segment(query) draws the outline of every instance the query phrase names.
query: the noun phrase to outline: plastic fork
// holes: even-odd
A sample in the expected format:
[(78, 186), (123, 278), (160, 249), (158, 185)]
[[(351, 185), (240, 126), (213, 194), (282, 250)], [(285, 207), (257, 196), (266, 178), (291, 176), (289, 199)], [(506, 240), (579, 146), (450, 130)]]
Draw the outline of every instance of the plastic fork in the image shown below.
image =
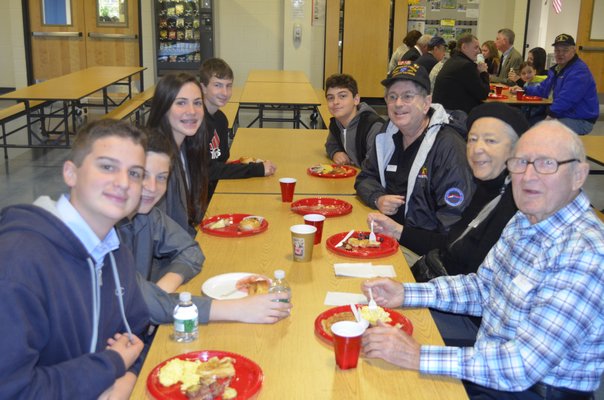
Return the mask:
[(370, 225), (370, 229), (369, 240), (371, 242), (376, 242), (377, 240), (377, 238), (374, 232), (374, 222), (372, 218)]
[(368, 288), (370, 299), (368, 303), (368, 308), (371, 310), (377, 309), (378, 308), (377, 304), (374, 299), (372, 293), (372, 289), (370, 288)]

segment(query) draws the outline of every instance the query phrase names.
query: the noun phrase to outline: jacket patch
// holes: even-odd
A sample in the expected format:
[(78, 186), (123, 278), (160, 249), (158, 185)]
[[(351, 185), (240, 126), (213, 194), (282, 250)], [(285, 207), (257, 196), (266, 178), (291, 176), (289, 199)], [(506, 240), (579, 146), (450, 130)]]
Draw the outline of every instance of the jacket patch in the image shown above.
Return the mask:
[(454, 207), (458, 206), (463, 203), (464, 198), (464, 194), (463, 193), (460, 189), (453, 187), (446, 191), (444, 198), (445, 203), (449, 205), (450, 206)]
[(421, 179), (427, 179), (428, 177), (428, 170), (426, 166), (423, 166), (420, 171), (418, 175), (418, 178)]

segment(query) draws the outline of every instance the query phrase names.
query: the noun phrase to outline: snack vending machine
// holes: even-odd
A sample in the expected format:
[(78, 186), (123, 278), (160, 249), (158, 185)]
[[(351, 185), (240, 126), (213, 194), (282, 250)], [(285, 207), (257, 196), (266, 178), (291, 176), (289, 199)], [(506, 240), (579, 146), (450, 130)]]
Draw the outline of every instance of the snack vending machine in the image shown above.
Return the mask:
[(156, 37), (157, 71), (159, 76), (175, 71), (190, 71), (196, 75), (202, 62), (207, 59), (213, 57), (214, 52), (213, 23), (213, 0), (177, 0), (173, 1), (161, 0), (155, 0)]

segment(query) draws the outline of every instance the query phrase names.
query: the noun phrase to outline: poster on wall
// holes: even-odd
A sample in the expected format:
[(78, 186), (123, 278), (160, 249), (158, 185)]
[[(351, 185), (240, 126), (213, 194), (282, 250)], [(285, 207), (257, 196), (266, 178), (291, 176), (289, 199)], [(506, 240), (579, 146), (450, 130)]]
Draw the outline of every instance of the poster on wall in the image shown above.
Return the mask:
[(408, 21), (408, 32), (412, 30), (416, 30), (422, 33), (423, 34), (428, 32), (425, 32), (425, 21)]
[(312, 18), (311, 22), (312, 26), (325, 26), (325, 6), (326, 8), (325, 0), (312, 0)]
[(444, 9), (457, 9), (457, 0), (441, 0), (441, 8)]
[(305, 14), (304, 11), (304, 0), (291, 0), (292, 8), (292, 19), (296, 19), (297, 18), (303, 19)]
[(412, 20), (425, 20), (426, 8), (425, 6), (415, 5), (411, 5), (413, 6), (409, 6), (409, 14), (408, 18)]

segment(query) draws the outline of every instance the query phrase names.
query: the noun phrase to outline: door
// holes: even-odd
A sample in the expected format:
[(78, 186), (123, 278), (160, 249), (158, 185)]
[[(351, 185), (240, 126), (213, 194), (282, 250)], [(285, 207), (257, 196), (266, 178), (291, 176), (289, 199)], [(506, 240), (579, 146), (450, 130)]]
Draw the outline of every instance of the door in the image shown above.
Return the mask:
[(581, 5), (577, 36), (578, 53), (581, 59), (587, 63), (595, 79), (598, 93), (604, 92), (604, 25), (601, 21), (601, 17), (604, 13), (604, 0), (582, 0)]
[(375, 0), (371, 1), (361, 0), (347, 0), (344, 4), (344, 17), (342, 63), (342, 71), (352, 75), (357, 80), (361, 97), (383, 97), (384, 91), (380, 83), (385, 76), (388, 68), (389, 52), (390, 0)]
[(32, 69), (34, 82), (45, 80), (79, 70), (86, 67), (84, 13), (84, 7), (81, 1), (60, 0), (56, 1), (50, 0), (28, 0), (28, 7), (29, 13)]
[(140, 66), (139, 39), (138, 0), (85, 0), (84, 2), (87, 67), (102, 65), (107, 66)]
[(27, 0), (30, 25), (32, 72), (34, 82), (45, 80), (89, 67), (101, 65), (110, 66), (140, 66), (139, 37), (139, 0)]

